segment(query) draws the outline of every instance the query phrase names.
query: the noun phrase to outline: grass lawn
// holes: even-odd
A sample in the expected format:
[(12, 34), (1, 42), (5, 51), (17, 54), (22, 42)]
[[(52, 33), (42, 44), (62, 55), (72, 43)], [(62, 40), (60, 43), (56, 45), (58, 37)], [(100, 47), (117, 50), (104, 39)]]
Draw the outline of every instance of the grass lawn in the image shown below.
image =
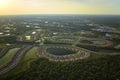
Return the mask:
[(15, 49), (11, 49), (5, 54), (7, 55), (5, 55), (1, 58), (0, 59), (0, 66), (2, 66), (8, 63), (15, 54), (20, 48), (13, 48)]
[(39, 57), (37, 55), (38, 47), (33, 47), (32, 49), (27, 52), (23, 59), (23, 62), (33, 59), (34, 60), (35, 58), (35, 60)]
[(4, 48), (7, 47), (6, 44), (1, 44), (0, 42), (0, 48)]
[(5, 74), (1, 76), (0, 75), (0, 79), (2, 77), (6, 77), (10, 75), (15, 75), (25, 71), (30, 67), (30, 63), (38, 59), (39, 57), (37, 55), (38, 47), (34, 47), (31, 49), (23, 56), (21, 62), (20, 60), (20, 64), (19, 64), (12, 70)]
[[(30, 63), (38, 59), (37, 53), (38, 49), (38, 47), (34, 47), (28, 51), (22, 59), (20, 64), (16, 67), (15, 72), (16, 73), (18, 73), (22, 72), (26, 70), (30, 67)], [(18, 72), (16, 72), (16, 71), (17, 71)]]

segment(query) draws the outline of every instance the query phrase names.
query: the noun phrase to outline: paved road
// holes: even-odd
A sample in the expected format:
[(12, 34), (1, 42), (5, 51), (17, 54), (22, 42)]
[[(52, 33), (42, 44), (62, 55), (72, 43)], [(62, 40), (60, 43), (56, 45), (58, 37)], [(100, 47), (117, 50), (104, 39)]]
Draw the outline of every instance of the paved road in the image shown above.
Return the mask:
[[(30, 35), (32, 39), (29, 41), (33, 41), (38, 39), (39, 37), (37, 36), (41, 33), (39, 31), (35, 30), (31, 31), (28, 31), (24, 34), (21, 36), (17, 36), (17, 41), (27, 41), (25, 38), (25, 36)], [(37, 32), (34, 34), (30, 34), (33, 32)]]
[[(39, 47), (38, 56), (40, 57), (44, 57), (50, 60), (50, 61), (61, 62), (65, 62), (79, 60), (84, 59), (89, 57), (90, 55), (91, 54), (87, 51), (83, 51), (82, 49), (80, 50), (73, 47), (61, 46), (52, 46), (51, 48), (59, 48), (70, 49), (76, 51), (77, 51), (77, 53), (68, 55), (55, 55), (48, 53), (44, 47), (45, 46), (41, 46)], [(49, 48), (51, 47), (47, 47)]]
[[(67, 55), (60, 56), (58, 55), (54, 55), (47, 53), (45, 48), (43, 47), (45, 46), (39, 46), (38, 52), (38, 56), (40, 57), (44, 57), (50, 60), (50, 61), (61, 62), (65, 62), (78, 60), (88, 58), (90, 55), (90, 53), (86, 52), (79, 52), (75, 54)], [(5, 73), (9, 71), (15, 67), (17, 66), (15, 65), (18, 65), (22, 57), (28, 50), (32, 48), (32, 46), (24, 46), (19, 50), (18, 50), (11, 60), (11, 61), (8, 62), (5, 66), (1, 66), (0, 69), (0, 75)], [(63, 48), (60, 46), (56, 46), (56, 47), (60, 48), (58, 47)], [(72, 46), (71, 50), (73, 48)], [(63, 47), (66, 48), (68, 47)], [(68, 49), (70, 49), (69, 47)]]
[(50, 61), (63, 62), (74, 61), (84, 59), (89, 57), (90, 55), (90, 53), (86, 52), (78, 54), (64, 55), (60, 56), (56, 55), (52, 55), (48, 53), (49, 54), (45, 54), (45, 57), (49, 59)]
[(9, 48), (2, 48), (4, 49), (0, 50), (0, 57), (7, 53), (9, 50)]
[[(91, 55), (90, 54), (88, 51), (82, 51), (82, 48), (81, 50), (77, 48), (73, 47), (63, 46), (52, 46), (54, 48), (54, 47), (59, 48), (70, 49), (74, 51), (78, 50), (76, 51), (79, 51), (75, 54), (65, 55), (60, 56), (62, 55), (55, 55), (51, 54), (46, 51), (46, 47), (47, 46), (40, 45), (38, 51), (38, 56), (40, 57), (44, 57), (50, 60), (50, 61), (61, 62), (65, 62), (79, 60), (87, 58)], [(0, 75), (5, 73), (9, 71), (18, 65), (22, 57), (26, 52), (32, 48), (32, 46), (28, 45), (30, 46), (24, 46), (19, 50), (18, 50), (11, 60), (4, 66), (1, 66), (0, 69)], [(48, 46), (47, 48), (50, 48), (51, 46)]]
[(19, 64), (20, 61), (22, 57), (31, 47), (32, 46), (25, 46), (23, 47), (19, 50), (18, 50), (11, 60), (12, 61), (9, 61), (7, 65), (0, 67), (0, 75), (5, 73), (9, 71), (14, 68), (17, 64)]
[(38, 50), (38, 55), (39, 57), (43, 57), (43, 51), (44, 53), (43, 49), (44, 50), (43, 46), (40, 46)]
[(76, 46), (79, 42), (80, 40), (80, 36), (72, 45), (72, 46)]

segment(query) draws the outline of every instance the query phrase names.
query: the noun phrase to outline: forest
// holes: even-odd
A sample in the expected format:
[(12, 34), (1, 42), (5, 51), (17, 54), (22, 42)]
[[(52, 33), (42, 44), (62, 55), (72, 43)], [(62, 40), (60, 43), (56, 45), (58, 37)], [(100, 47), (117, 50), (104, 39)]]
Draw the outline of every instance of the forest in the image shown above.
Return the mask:
[(119, 80), (120, 78), (120, 64), (119, 59), (120, 61), (120, 56), (118, 55), (113, 55), (115, 56), (111, 55), (113, 56), (106, 56), (92, 59), (84, 60), (72, 62), (53, 62), (43, 58), (41, 58), (31, 63), (30, 67), (27, 71), (23, 72), (20, 73), (12, 76), (9, 76), (3, 79), (4, 80)]

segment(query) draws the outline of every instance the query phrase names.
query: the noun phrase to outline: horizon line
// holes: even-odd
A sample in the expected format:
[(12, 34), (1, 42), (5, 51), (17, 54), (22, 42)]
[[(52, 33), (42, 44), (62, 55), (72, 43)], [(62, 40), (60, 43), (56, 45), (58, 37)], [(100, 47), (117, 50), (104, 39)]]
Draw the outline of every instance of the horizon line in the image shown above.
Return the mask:
[(0, 16), (9, 16), (22, 15), (120, 15), (120, 14), (0, 14)]

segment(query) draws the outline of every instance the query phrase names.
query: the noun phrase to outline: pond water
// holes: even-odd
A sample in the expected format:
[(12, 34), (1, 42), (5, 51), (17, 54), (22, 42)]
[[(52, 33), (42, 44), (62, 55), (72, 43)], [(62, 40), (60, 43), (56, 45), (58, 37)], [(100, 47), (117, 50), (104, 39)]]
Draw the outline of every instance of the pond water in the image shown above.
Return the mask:
[(51, 54), (58, 55), (65, 55), (77, 53), (75, 51), (63, 49), (55, 48), (50, 48), (46, 50)]

